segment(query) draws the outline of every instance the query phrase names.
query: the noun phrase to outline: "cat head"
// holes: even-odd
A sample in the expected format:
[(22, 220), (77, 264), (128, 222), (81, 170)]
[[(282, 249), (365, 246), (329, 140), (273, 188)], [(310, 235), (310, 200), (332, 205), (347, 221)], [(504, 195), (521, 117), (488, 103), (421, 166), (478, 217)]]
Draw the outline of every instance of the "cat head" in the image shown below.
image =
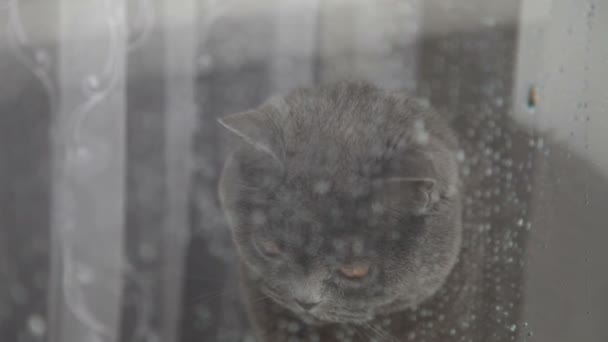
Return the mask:
[(220, 183), (220, 196), (239, 254), (246, 269), (265, 295), (299, 315), (323, 322), (364, 322), (390, 308), (415, 306), (434, 294), (446, 280), (458, 257), (461, 236), (461, 209), (458, 173), (454, 156), (457, 144), (450, 130), (435, 113), (402, 96), (390, 94), (364, 83), (341, 83), (335, 85), (295, 91), (280, 100), (273, 100), (254, 110), (224, 117), (219, 122), (240, 140), (240, 146), (227, 160)]

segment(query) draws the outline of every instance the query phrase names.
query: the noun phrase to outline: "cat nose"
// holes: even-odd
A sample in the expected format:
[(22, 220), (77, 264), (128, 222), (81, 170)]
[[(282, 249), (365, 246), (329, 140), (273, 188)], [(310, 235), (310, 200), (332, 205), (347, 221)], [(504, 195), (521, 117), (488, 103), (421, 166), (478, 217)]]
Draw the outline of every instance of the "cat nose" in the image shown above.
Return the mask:
[(298, 306), (299, 306), (306, 311), (309, 311), (315, 307), (321, 302), (319, 301), (316, 302), (312, 301), (308, 301), (300, 300), (296, 299), (295, 301)]

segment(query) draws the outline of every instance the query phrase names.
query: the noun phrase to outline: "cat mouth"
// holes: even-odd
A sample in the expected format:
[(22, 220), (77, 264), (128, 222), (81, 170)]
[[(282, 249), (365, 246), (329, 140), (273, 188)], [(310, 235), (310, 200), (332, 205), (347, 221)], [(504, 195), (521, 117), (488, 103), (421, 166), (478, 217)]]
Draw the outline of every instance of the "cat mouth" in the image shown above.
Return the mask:
[(370, 313), (358, 313), (342, 312), (330, 310), (323, 310), (307, 311), (296, 309), (286, 301), (274, 290), (266, 284), (262, 284), (261, 289), (264, 295), (283, 307), (287, 308), (302, 319), (306, 324), (321, 325), (335, 323), (362, 324), (369, 322), (375, 317)]

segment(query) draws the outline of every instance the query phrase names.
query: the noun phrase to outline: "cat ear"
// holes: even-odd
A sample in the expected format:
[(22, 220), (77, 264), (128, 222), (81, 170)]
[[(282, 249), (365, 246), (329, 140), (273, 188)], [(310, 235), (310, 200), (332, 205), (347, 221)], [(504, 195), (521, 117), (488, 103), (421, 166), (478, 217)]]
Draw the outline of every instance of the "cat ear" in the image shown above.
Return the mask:
[(393, 210), (411, 212), (415, 214), (423, 214), (427, 212), (438, 199), (438, 193), (436, 187), (436, 181), (431, 178), (418, 178), (399, 177), (395, 178), (389, 178), (383, 181), (383, 188), (381, 192), (381, 201), (382, 205)]
[(273, 147), (272, 139), (273, 139), (272, 129), (274, 125), (266, 113), (254, 110), (228, 115), (219, 119), (218, 122), (231, 132), (259, 151), (266, 153), (275, 159), (280, 162), (280, 160)]

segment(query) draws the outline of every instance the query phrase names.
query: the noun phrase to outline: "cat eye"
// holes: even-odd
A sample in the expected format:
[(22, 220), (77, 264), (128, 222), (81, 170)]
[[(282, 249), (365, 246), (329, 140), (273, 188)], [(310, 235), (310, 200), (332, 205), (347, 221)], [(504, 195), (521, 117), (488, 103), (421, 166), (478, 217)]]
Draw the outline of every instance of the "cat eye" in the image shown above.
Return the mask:
[(339, 269), (340, 274), (345, 277), (351, 279), (360, 279), (364, 277), (369, 273), (370, 269), (370, 265), (367, 263), (363, 263), (355, 263), (343, 265)]
[(276, 257), (283, 253), (281, 249), (277, 243), (271, 240), (267, 239), (259, 239), (257, 242), (258, 247), (263, 254), (269, 257)]

